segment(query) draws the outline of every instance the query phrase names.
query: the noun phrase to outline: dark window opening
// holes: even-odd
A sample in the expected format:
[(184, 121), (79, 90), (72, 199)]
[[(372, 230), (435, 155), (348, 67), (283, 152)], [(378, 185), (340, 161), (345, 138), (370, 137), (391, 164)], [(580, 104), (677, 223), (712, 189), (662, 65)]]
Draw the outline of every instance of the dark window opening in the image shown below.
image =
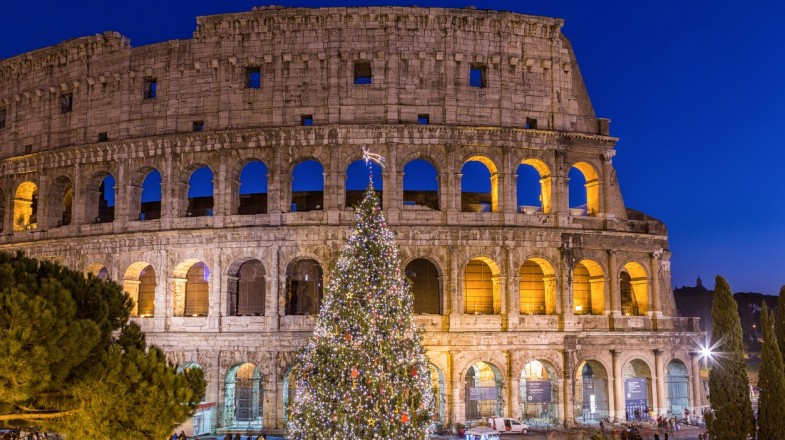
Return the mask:
[(419, 114), (418, 117), (418, 123), (422, 125), (428, 125), (429, 123), (429, 115), (427, 114)]
[(420, 159), (416, 159), (406, 164), (404, 168), (403, 185), (403, 202), (405, 206), (417, 206), (426, 207), (435, 210), (439, 210), (438, 173), (432, 164), (426, 160)]
[(193, 121), (192, 126), (192, 131), (196, 132), (200, 132), (204, 130), (204, 121)]
[(193, 172), (189, 179), (188, 186), (188, 206), (186, 212), (186, 216), (191, 217), (213, 216), (214, 199), (213, 198), (213, 174), (210, 168), (206, 166), (202, 166)]
[(537, 119), (527, 117), (526, 119), (525, 128), (528, 129), (537, 129)]
[(156, 98), (157, 94), (157, 80), (153, 78), (144, 78), (144, 99), (151, 99)]
[(621, 311), (624, 316), (637, 316), (641, 314), (633, 291), (631, 277), (626, 270), (621, 272), (619, 279), (620, 284), (621, 304)]
[(209, 286), (208, 282), (209, 276), (209, 270), (203, 262), (199, 262), (190, 267), (186, 275), (185, 292), (185, 305), (184, 316), (207, 316), (209, 307)]
[(253, 89), (261, 89), (261, 72), (260, 67), (245, 67), (245, 87)]
[(156, 169), (147, 174), (142, 183), (141, 200), (140, 207), (139, 220), (143, 221), (160, 219), (161, 215), (161, 175)]
[(370, 62), (366, 61), (354, 62), (354, 84), (372, 84), (372, 75), (371, 66)]
[(98, 210), (97, 215), (95, 218), (95, 223), (108, 223), (114, 221), (114, 199), (115, 195), (114, 192), (115, 180), (110, 174), (103, 179), (99, 186)]
[(64, 93), (60, 95), (60, 107), (61, 113), (67, 113), (72, 112), (73, 102), (73, 93)]
[(470, 72), (469, 85), (472, 87), (476, 87), (483, 88), (487, 87), (487, 67), (483, 64), (472, 64), (470, 68)]
[(6, 124), (6, 109), (0, 109), (0, 129), (3, 128), (5, 128)]
[(424, 259), (415, 259), (406, 266), (405, 271), (405, 275), (411, 280), (411, 291), (413, 298), (413, 305), (414, 313), (423, 314), (440, 314), (441, 308), (441, 298), (437, 268), (429, 261)]
[(254, 315), (264, 315), (265, 303), (265, 291), (266, 285), (265, 272), (261, 263), (257, 260), (251, 260), (242, 264), (238, 270), (236, 276), (237, 278), (232, 280), (229, 287), (230, 291), (230, 297), (233, 303), (230, 308), (235, 316)]
[(244, 166), (240, 174), (239, 200), (238, 215), (245, 215), (265, 214), (267, 211), (267, 175), (268, 171), (266, 166), (263, 162), (257, 161), (252, 161)]
[(28, 144), (23, 147), (24, 151), (24, 154), (31, 154), (32, 152), (32, 144)]
[(105, 142), (109, 140), (108, 137), (108, 133), (106, 132), (100, 132), (98, 135), (98, 141), (101, 142)]
[(379, 198), (382, 207), (383, 192), (382, 169), (380, 165), (372, 161), (366, 164), (365, 160), (359, 160), (352, 163), (347, 167), (345, 185), (345, 206), (348, 208), (353, 207), (362, 201), (369, 184), (369, 179), (372, 179), (373, 187)]
[(302, 115), (301, 118), (301, 125), (306, 126), (312, 126), (313, 124), (313, 116), (311, 115)]
[(324, 179), (324, 170), (321, 164), (314, 160), (307, 160), (297, 165), (292, 172), (291, 212), (303, 212), (323, 209)]
[(285, 309), (286, 315), (305, 315), (318, 313), (323, 295), (322, 280), (322, 270), (318, 262), (311, 260), (300, 260), (289, 265), (287, 272), (286, 297), (286, 304)]

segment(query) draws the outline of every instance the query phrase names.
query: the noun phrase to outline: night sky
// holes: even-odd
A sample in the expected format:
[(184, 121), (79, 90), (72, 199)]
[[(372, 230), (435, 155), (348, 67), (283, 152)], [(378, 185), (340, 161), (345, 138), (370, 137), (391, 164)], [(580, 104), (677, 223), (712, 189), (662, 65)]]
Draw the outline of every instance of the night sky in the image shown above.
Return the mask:
[[(597, 116), (612, 119), (611, 134), (620, 138), (614, 162), (626, 205), (664, 221), (669, 228), (674, 286), (693, 285), (699, 274), (710, 289), (715, 274), (725, 275), (734, 291), (754, 291), (776, 295), (785, 280), (785, 181), (782, 168), (785, 161), (785, 2), (778, 0), (746, 2), (719, 0), (600, 1), (552, 0), (468, 2), (420, 1), (419, 6), (458, 7), (470, 6), (565, 18), (564, 33), (570, 38)], [(190, 37), (195, 28), (195, 16), (248, 11), (261, 2), (188, 0), (110, 2), (93, 0), (73, 2), (40, 0), (3, 2), (3, 24), (0, 28), (0, 58), (5, 58), (73, 38), (114, 30), (130, 38), (133, 46)], [(395, 5), (412, 6), (412, 2), (388, 1), (345, 2), (281, 1), (285, 6), (340, 6)]]

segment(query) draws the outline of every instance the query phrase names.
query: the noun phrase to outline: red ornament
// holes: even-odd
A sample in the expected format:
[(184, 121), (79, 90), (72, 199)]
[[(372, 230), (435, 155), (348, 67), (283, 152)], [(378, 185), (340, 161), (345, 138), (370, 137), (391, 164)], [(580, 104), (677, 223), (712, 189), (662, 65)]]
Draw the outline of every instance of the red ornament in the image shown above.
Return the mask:
[(351, 373), (352, 377), (355, 378), (360, 374), (356, 368), (352, 368)]
[(417, 376), (417, 370), (416, 366), (412, 368), (411, 373), (412, 376)]
[(408, 423), (409, 421), (409, 417), (406, 413), (402, 414), (401, 421), (404, 423)]

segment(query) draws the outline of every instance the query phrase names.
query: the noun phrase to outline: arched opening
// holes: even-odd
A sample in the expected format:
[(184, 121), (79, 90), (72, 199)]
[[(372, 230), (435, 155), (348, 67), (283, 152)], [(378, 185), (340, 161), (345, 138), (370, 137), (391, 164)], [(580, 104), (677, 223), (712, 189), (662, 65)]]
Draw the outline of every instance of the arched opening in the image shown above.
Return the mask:
[(145, 262), (135, 262), (127, 269), (123, 279), (123, 288), (127, 295), (132, 299), (134, 304), (131, 312), (131, 316), (142, 317), (154, 317), (155, 293), (157, 283), (156, 278), (156, 274), (152, 266)]
[(238, 214), (243, 215), (248, 215), (263, 214), (267, 213), (268, 170), (266, 164), (258, 160), (254, 160), (246, 164), (243, 168), (240, 174), (240, 180)]
[(293, 404), (297, 389), (297, 379), (294, 373), (294, 369), (290, 367), (287, 371), (284, 377), (283, 390), (283, 420), (288, 422), (288, 416), (291, 410), (291, 405)]
[(621, 305), (621, 311), (624, 316), (644, 316), (648, 311), (648, 280), (646, 272), (640, 264), (633, 262), (628, 262), (624, 267), (619, 276), (620, 283)]
[(605, 276), (602, 267), (596, 262), (592, 260), (580, 260), (573, 269), (573, 299), (574, 313), (577, 315), (602, 315), (605, 311)]
[(262, 429), (263, 391), (261, 372), (254, 364), (244, 363), (233, 367), (229, 370), (226, 376), (224, 404), (224, 427), (231, 428)]
[(191, 266), (186, 275), (185, 294), (185, 316), (206, 316), (208, 313), (209, 297), (209, 270), (203, 262), (198, 262)]
[(107, 175), (101, 182), (98, 189), (98, 214), (94, 221), (97, 223), (105, 223), (114, 221), (115, 191), (115, 180), (113, 176)]
[(624, 381), (624, 388), (626, 419), (628, 420), (645, 421), (649, 420), (650, 397), (652, 394), (652, 381), (651, 372), (648, 365), (640, 359), (634, 359), (627, 363), (622, 370), (622, 377)]
[(303, 259), (290, 263), (287, 269), (286, 298), (286, 302), (285, 311), (287, 315), (306, 315), (318, 313), (320, 307), (323, 294), (322, 279), (323, 274), (321, 266), (315, 260), (309, 259)]
[(527, 214), (532, 214), (540, 212), (546, 214), (550, 213), (552, 202), (552, 180), (550, 171), (546, 164), (540, 160), (536, 159), (526, 159), (521, 162), (517, 169), (517, 199), (518, 211)]
[(462, 212), (497, 212), (499, 208), (498, 201), (498, 177), (495, 164), (489, 159), (483, 156), (475, 156), (467, 160), (464, 164), (461, 171), (461, 208)]
[(436, 420), (443, 424), (445, 423), (445, 383), (444, 376), (441, 370), (433, 364), (429, 363), (429, 367), (432, 390), (432, 393), (434, 397), (434, 416)]
[[(213, 424), (216, 418), (216, 409), (215, 405), (199, 405), (191, 418), (193, 429), (192, 435), (196, 436), (199, 435), (208, 434), (214, 431)], [(179, 365), (176, 370), (177, 374), (186, 374), (194, 370), (204, 370), (197, 362), (189, 361)], [(203, 399), (201, 403), (206, 403)]]
[(608, 417), (609, 413), (608, 392), (608, 373), (604, 366), (598, 362), (593, 360), (588, 360), (580, 363), (576, 369), (575, 396), (575, 411), (576, 417), (580, 417), (583, 422), (594, 420), (599, 420)]
[(573, 165), (568, 174), (569, 182), (569, 198), (570, 214), (574, 216), (596, 216), (599, 212), (599, 179), (596, 170), (590, 165), (584, 162), (580, 162)]
[(72, 221), (72, 212), (74, 191), (71, 181), (68, 177), (60, 176), (54, 180), (48, 189), (47, 202), (48, 211), (47, 215), (48, 219), (47, 225), (50, 227), (57, 227), (70, 225)]
[(501, 294), (498, 279), (498, 270), (495, 264), (490, 259), (482, 258), (475, 258), (466, 265), (464, 272), (464, 313), (469, 314), (497, 314), (501, 313)]
[(141, 184), (141, 196), (139, 200), (140, 206), (139, 219), (140, 221), (160, 219), (161, 215), (161, 176), (159, 172), (153, 169), (146, 174)]
[(229, 313), (235, 316), (258, 315), (264, 315), (265, 309), (266, 282), (265, 273), (265, 269), (260, 261), (254, 259), (243, 262), (236, 270), (231, 270), (229, 276), (228, 296), (230, 301), (229, 308)]
[(428, 161), (423, 159), (416, 159), (407, 163), (404, 168), (403, 183), (403, 204), (406, 206), (413, 206), (426, 207), (435, 210), (439, 210), (439, 193), (438, 174), (435, 167)]
[(481, 361), (469, 367), (465, 376), (465, 417), (466, 423), (490, 417), (502, 416), (503, 398), (502, 400), (503, 390), (502, 376), (499, 369), (490, 363)]
[(13, 202), (13, 231), (23, 231), (36, 229), (37, 225), (38, 190), (37, 185), (29, 181), (25, 181), (18, 186), (15, 195)]
[(292, 171), (291, 206), (291, 212), (304, 212), (323, 209), (324, 175), (322, 164), (315, 160), (307, 160), (296, 165)]
[(553, 314), (556, 312), (556, 279), (553, 267), (546, 260), (539, 258), (533, 258), (526, 261), (521, 267), (519, 271), (519, 279), (520, 313), (528, 315)]
[(666, 378), (665, 378), (667, 393), (667, 398), (666, 407), (669, 414), (681, 417), (684, 412), (689, 406), (689, 381), (688, 370), (684, 363), (675, 359), (668, 363), (666, 370)]
[(85, 270), (85, 277), (93, 276), (101, 280), (109, 280), (109, 273), (105, 266), (99, 263), (95, 263), (88, 266)]
[(550, 423), (559, 418), (558, 407), (558, 399), (559, 393), (557, 380), (558, 376), (553, 365), (545, 361), (533, 360), (525, 365), (520, 376), (520, 389), (522, 420), (527, 421), (545, 423)]
[(382, 173), (382, 169), (380, 165), (374, 161), (370, 161), (366, 164), (365, 160), (357, 160), (349, 165), (346, 170), (345, 193), (345, 207), (352, 207), (358, 204), (362, 199), (365, 191), (368, 187), (369, 183), (369, 176), (372, 177), (373, 188), (378, 194), (381, 207), (383, 188)]
[(209, 166), (202, 166), (191, 173), (188, 183), (188, 204), (186, 216), (191, 217), (213, 216), (214, 199), (213, 194), (213, 174)]
[(411, 282), (411, 288), (413, 299), (414, 313), (421, 314), (441, 314), (441, 291), (438, 271), (434, 264), (427, 260), (422, 258), (413, 260), (405, 267), (405, 274)]

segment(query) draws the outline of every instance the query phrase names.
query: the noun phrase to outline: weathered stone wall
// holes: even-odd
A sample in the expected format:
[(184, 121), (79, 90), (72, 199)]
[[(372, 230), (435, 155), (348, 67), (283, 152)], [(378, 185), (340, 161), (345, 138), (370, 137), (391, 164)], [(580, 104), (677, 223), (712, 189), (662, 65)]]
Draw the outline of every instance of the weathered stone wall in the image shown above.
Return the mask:
[[(346, 169), (366, 147), (386, 157), (382, 198), (388, 222), (396, 232), (404, 265), (415, 258), (428, 258), (438, 269), (442, 314), (418, 315), (431, 361), (444, 375), (446, 420), (465, 420), (465, 374), (473, 362), (490, 362), (502, 372), (504, 415), (521, 416), (520, 374), (529, 360), (545, 361), (556, 370), (558, 419), (574, 420), (581, 414), (575, 388), (584, 361), (595, 362), (607, 371), (610, 416), (624, 416), (623, 378), (632, 360), (649, 366), (650, 404), (658, 413), (666, 410), (665, 366), (676, 358), (689, 368), (691, 406), (702, 405), (699, 375), (691, 350), (703, 338), (694, 319), (677, 317), (670, 282), (670, 254), (664, 224), (640, 214), (628, 217), (612, 162), (616, 139), (608, 136), (607, 121), (595, 118), (569, 44), (560, 32), (561, 20), (487, 11), (405, 8), (270, 9), (200, 18), (193, 39), (131, 48), (126, 38), (114, 33), (77, 39), (0, 62), (0, 108), (7, 109), (8, 125), (0, 130), (0, 250), (19, 250), (82, 270), (104, 266), (114, 281), (137, 283), (141, 262), (155, 268), (156, 282), (154, 316), (136, 319), (148, 334), (176, 363), (197, 362), (208, 376), (207, 400), (223, 405), (226, 372), (242, 362), (252, 362), (262, 370), (265, 427), (283, 424), (283, 386), (294, 352), (306, 343), (315, 317), (285, 314), (286, 267), (294, 260), (311, 257), (325, 269), (338, 256), (354, 216), (344, 205)], [(265, 266), (266, 298), (263, 316), (231, 316), (229, 293), (230, 268), (252, 257)], [(533, 257), (552, 266), (556, 303), (553, 315), (520, 314), (519, 268)], [(491, 315), (464, 314), (464, 267), (477, 256), (494, 263), (501, 312)], [(490, 166), (497, 204), (493, 212), (461, 212), (462, 166), (477, 158)], [(319, 210), (292, 213), (292, 169), (305, 159), (316, 159), (324, 168), (324, 206)], [(403, 204), (404, 166), (414, 159), (427, 159), (437, 170), (439, 210)], [(268, 168), (267, 214), (238, 215), (238, 191), (241, 168), (252, 159), (264, 162)], [(599, 267), (604, 306), (598, 315), (576, 315), (573, 302), (573, 269), (585, 259)], [(183, 262), (202, 261), (210, 270), (207, 316), (181, 316)], [(551, 208), (524, 214), (517, 205), (516, 172), (520, 163), (536, 163)], [(213, 170), (213, 216), (186, 217), (188, 176), (202, 164)], [(626, 317), (621, 308), (620, 276), (630, 262), (644, 273), (636, 282), (647, 288), (646, 313)], [(573, 165), (597, 177), (587, 184), (597, 195), (595, 212), (579, 212), (569, 207), (568, 174)], [(139, 190), (146, 173), (155, 168), (162, 176), (161, 219), (139, 221)], [(114, 222), (94, 223), (97, 187), (106, 174), (115, 177)], [(27, 208), (17, 189), (30, 184), (38, 187), (37, 226), (29, 229), (15, 227), (15, 211)], [(59, 226), (63, 181), (74, 186), (72, 224)], [(354, 85), (351, 66), (357, 59), (372, 62), (373, 85)], [(487, 65), (488, 88), (468, 87), (469, 64)], [(244, 88), (246, 66), (261, 67), (262, 88)], [(142, 99), (144, 77), (158, 79), (158, 97)], [(73, 113), (60, 113), (59, 99), (62, 92), (74, 93)], [(314, 114), (314, 127), (299, 127), (301, 114)], [(194, 120), (205, 120), (205, 132), (190, 132)], [(430, 125), (413, 125), (421, 113), (430, 114)], [(525, 118), (538, 119), (538, 129), (524, 128)], [(96, 142), (99, 132), (108, 132), (109, 141)]]

